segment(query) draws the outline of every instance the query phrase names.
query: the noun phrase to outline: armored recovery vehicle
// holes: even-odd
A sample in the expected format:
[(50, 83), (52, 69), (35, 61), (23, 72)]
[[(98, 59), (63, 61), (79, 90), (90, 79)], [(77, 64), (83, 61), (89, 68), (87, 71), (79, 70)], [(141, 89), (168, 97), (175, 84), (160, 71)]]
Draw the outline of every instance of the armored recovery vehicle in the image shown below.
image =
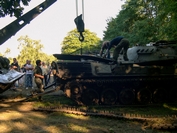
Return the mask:
[[(176, 82), (176, 63), (177, 59), (176, 52), (176, 42), (161, 41), (153, 44), (155, 45), (149, 46), (137, 46), (130, 48), (127, 52), (129, 61), (125, 61), (122, 55), (119, 56), (118, 61), (114, 61), (110, 59), (104, 59), (96, 56), (84, 55), (72, 55), (54, 54), (54, 56), (60, 60), (57, 63), (57, 68), (56, 68), (59, 73), (57, 77), (56, 84), (65, 92), (67, 96), (75, 100), (79, 103), (88, 104), (106, 104), (110, 105), (117, 104), (147, 104), (152, 103), (173, 102), (177, 102), (177, 90), (175, 82)], [(32, 20), (39, 14), (43, 12), (47, 8), (57, 0), (46, 0), (41, 4), (30, 11), (4, 28), (0, 32), (0, 45), (7, 40)], [(13, 83), (21, 77), (19, 77), (9, 83), (4, 83), (0, 82), (0, 93), (1, 93), (10, 88)], [(3, 69), (2, 74), (6, 74), (10, 71), (7, 70), (6, 73)]]
[(77, 55), (55, 54), (53, 55), (60, 61), (56, 62), (57, 66), (58, 74), (56, 83), (60, 86), (67, 96), (73, 99), (79, 103), (88, 105), (97, 104), (109, 105), (120, 104), (128, 105), (133, 104), (149, 104), (153, 103), (176, 102), (177, 100), (177, 88), (176, 84), (177, 80), (177, 72), (176, 65), (177, 59), (176, 42), (168, 41), (159, 41), (150, 46), (135, 46), (127, 50), (128, 61), (125, 61), (121, 52), (116, 62), (110, 59), (106, 59), (95, 56), (87, 55)]

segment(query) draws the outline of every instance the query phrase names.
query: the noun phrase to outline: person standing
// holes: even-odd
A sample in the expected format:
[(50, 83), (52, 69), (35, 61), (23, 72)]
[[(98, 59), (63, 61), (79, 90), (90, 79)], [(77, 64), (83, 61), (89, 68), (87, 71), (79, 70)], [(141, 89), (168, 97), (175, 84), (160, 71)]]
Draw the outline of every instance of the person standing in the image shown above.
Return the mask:
[[(11, 64), (11, 69), (15, 70), (16, 71), (20, 72), (20, 67), (16, 58), (13, 58), (13, 62)], [(14, 84), (13, 88), (11, 88), (15, 90), (17, 86), (18, 88), (19, 84), (19, 80), (17, 80)]]
[(103, 57), (105, 58), (109, 53), (109, 50), (113, 47), (115, 47), (113, 54), (113, 59), (117, 61), (117, 59), (119, 55), (119, 54), (121, 51), (122, 49), (123, 51), (123, 55), (125, 60), (128, 60), (127, 55), (127, 51), (129, 47), (129, 45), (130, 45), (128, 40), (122, 36), (119, 36), (113, 39), (109, 42), (109, 46), (105, 49), (107, 49), (106, 52)]
[(26, 60), (26, 62), (21, 68), (23, 73), (27, 72), (26, 71), (26, 69), (25, 68), (28, 63), (28, 60)]
[[(26, 60), (26, 62), (21, 68), (21, 69), (23, 73), (26, 73), (26, 70), (25, 68), (28, 63), (28, 60)], [(27, 79), (26, 74), (25, 75), (23, 79), (24, 79), (24, 87), (26, 87), (27, 83)]]
[(20, 68), (18, 62), (16, 58), (13, 58), (13, 62), (11, 64), (11, 68), (19, 72), (20, 72)]
[(33, 88), (33, 69), (34, 69), (33, 65), (32, 65), (30, 60), (28, 60), (26, 66), (24, 67), (26, 71), (26, 75), (25, 73), (26, 79), (25, 77), (26, 83), (26, 89), (31, 88)]
[(43, 68), (42, 72), (43, 70), (44, 80), (44, 84), (46, 87), (48, 83), (48, 79), (50, 75), (49, 74), (49, 69), (45, 62), (42, 62), (42, 70)]
[(53, 61), (52, 60), (51, 67), (51, 73), (53, 74), (54, 78), (54, 82), (56, 82), (57, 78), (58, 76), (59, 78), (59, 73), (57, 63)]
[[(43, 86), (44, 87), (43, 83), (44, 75), (43, 77), (42, 65), (41, 67), (42, 63), (41, 60), (36, 60), (36, 66), (34, 70), (34, 74), (35, 80), (34, 80), (36, 84), (38, 89), (37, 92), (37, 93), (41, 93), (44, 92)], [(38, 97), (41, 102), (42, 98), (42, 97), (40, 96)]]

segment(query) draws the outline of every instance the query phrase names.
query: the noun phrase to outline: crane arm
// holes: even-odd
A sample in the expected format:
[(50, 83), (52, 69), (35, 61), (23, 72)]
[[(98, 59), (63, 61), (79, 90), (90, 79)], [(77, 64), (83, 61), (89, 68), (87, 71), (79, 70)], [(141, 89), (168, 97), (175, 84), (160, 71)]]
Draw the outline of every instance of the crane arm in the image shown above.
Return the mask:
[(45, 0), (44, 2), (35, 7), (31, 10), (25, 14), (15, 20), (8, 25), (1, 29), (0, 32), (0, 45), (1, 45), (14, 35), (21, 29), (25, 26), (31, 21), (45, 10), (55, 2), (58, 0)]

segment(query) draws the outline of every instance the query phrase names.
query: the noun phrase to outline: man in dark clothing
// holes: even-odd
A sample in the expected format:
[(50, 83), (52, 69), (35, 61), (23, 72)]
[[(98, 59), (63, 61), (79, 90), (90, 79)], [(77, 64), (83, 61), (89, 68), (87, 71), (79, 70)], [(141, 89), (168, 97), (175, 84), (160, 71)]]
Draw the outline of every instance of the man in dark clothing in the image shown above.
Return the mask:
[(16, 58), (13, 58), (13, 63), (11, 63), (11, 68), (19, 72), (20, 70), (20, 66), (19, 68), (18, 62)]
[[(15, 70), (16, 71), (20, 72), (20, 65), (19, 67), (18, 62), (16, 58), (13, 58), (13, 62), (11, 64), (11, 69)], [(12, 90), (16, 90), (19, 85), (19, 80), (17, 80), (14, 84), (12, 88)]]
[[(109, 46), (107, 46), (107, 48), (106, 52), (103, 57), (105, 58), (109, 53), (109, 50), (113, 47), (115, 47), (113, 54), (113, 59), (117, 61), (117, 59), (119, 55), (119, 54), (123, 48), (123, 55), (125, 60), (129, 60), (127, 58), (127, 51), (129, 47), (129, 41), (122, 36), (119, 36), (115, 38), (109, 42)], [(100, 56), (102, 56), (101, 54)]]
[[(37, 65), (34, 70), (35, 82), (36, 84), (38, 89), (37, 92), (40, 93), (44, 92), (43, 85), (43, 80), (44, 78), (41, 66), (42, 64), (41, 60), (36, 60), (36, 65)], [(42, 101), (41, 96), (38, 97), (40, 101), (41, 99)]]

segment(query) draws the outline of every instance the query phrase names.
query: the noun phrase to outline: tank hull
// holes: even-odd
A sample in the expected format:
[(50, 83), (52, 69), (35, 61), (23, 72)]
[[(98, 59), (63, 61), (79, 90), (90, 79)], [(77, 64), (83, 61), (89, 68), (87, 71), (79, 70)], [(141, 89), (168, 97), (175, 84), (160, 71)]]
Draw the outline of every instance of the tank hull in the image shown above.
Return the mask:
[[(108, 64), (109, 60), (103, 59), (107, 61), (100, 61), (98, 56), (94, 58), (98, 58), (99, 61), (91, 60), (84, 58), (80, 61), (73, 60), (69, 61), (61, 61), (57, 62), (58, 69), (59, 73), (57, 83), (63, 86), (62, 89), (66, 94), (69, 97), (80, 103), (88, 105), (97, 104), (107, 105), (122, 104), (126, 105), (135, 104), (146, 104), (168, 102), (176, 102), (177, 90), (175, 86), (177, 79), (175, 66), (142, 66), (135, 64), (113, 64)], [(64, 57), (64, 55), (61, 56)]]

